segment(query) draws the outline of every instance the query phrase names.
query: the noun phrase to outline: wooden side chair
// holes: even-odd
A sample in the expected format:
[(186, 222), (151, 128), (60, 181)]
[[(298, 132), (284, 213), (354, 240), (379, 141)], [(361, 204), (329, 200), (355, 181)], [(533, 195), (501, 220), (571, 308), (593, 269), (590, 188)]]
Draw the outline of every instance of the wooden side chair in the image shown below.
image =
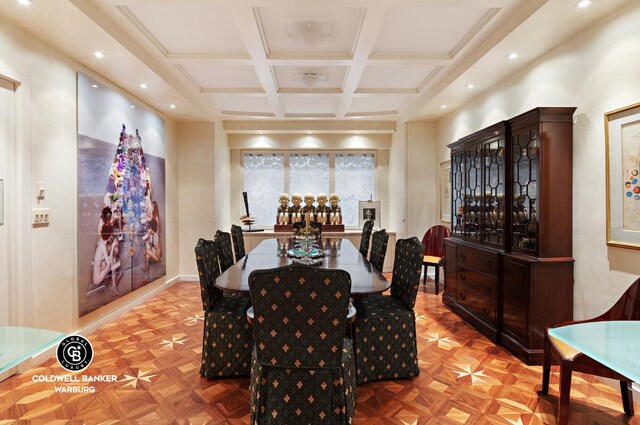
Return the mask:
[(345, 337), (351, 282), (350, 274), (343, 270), (333, 270), (294, 264), (278, 268), (253, 271), (249, 277), (250, 292), (254, 310), (253, 328), (255, 341), (252, 357), (250, 423), (258, 425), (273, 424), (352, 424), (355, 411), (355, 367), (352, 341)]
[[(567, 425), (569, 412), (570, 390), (572, 371), (579, 372), (614, 379), (620, 381), (620, 389), (624, 413), (630, 416), (634, 415), (633, 396), (630, 379), (618, 373), (553, 337), (549, 335), (549, 329), (545, 331), (543, 377), (541, 394), (548, 394), (551, 363), (552, 358), (560, 365), (560, 391), (558, 409), (558, 425)], [(601, 315), (591, 319), (576, 321), (568, 321), (557, 324), (554, 328), (581, 323), (603, 321), (640, 320), (640, 279), (637, 279), (611, 308)]]
[(450, 236), (449, 230), (446, 226), (440, 225), (430, 227), (423, 237), (422, 242), (424, 246), (424, 257), (423, 261), (424, 273), (423, 284), (426, 284), (428, 267), (431, 266), (435, 267), (435, 294), (438, 295), (439, 291), (439, 268), (445, 266), (445, 256), (444, 239)]
[(204, 313), (204, 323), (202, 357), (200, 372), (201, 376), (208, 379), (231, 376), (248, 376), (250, 371), (250, 355), (253, 342), (252, 330), (246, 320), (245, 314), (250, 305), (250, 298), (237, 296), (223, 296), (223, 292), (214, 286), (215, 279), (220, 273), (219, 268), (216, 242), (200, 238), (195, 248), (196, 260), (199, 274), (201, 294)]
[(359, 252), (367, 259), (368, 254), (371, 235), (374, 224), (374, 220), (366, 220), (364, 223), (360, 243)]

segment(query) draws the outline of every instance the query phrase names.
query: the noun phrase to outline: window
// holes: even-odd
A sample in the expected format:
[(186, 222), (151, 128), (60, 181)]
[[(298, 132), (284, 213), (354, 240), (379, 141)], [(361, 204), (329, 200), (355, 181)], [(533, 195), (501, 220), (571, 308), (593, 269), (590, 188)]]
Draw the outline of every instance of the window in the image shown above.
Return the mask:
[(289, 155), (289, 194), (295, 193), (299, 193), (304, 196), (307, 193), (311, 193), (315, 196), (320, 193), (325, 193), (328, 197), (330, 190), (330, 177), (329, 154), (311, 154), (293, 153)]
[(283, 190), (285, 178), (284, 165), (284, 154), (250, 154), (244, 153), (243, 158), (244, 180), (244, 189), (247, 193), (248, 197), (249, 210), (256, 219), (256, 224), (263, 226), (268, 224), (275, 223), (278, 198)]
[(248, 194), (250, 212), (256, 219), (256, 226), (267, 227), (274, 224), (279, 195), (283, 192), (302, 194), (311, 193), (315, 196), (320, 193), (337, 193), (341, 199), (340, 203), (343, 213), (343, 224), (348, 227), (358, 227), (358, 201), (375, 198), (376, 158), (374, 153), (345, 152), (337, 153), (305, 153), (301, 152), (281, 153), (255, 153), (243, 152), (244, 189)]

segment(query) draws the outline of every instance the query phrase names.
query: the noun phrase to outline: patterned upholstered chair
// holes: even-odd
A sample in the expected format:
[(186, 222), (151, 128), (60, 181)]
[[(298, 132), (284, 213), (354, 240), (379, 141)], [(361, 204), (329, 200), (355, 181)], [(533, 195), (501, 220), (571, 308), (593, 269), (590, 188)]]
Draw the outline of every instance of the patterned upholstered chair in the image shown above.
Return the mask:
[(368, 256), (369, 246), (372, 231), (374, 224), (374, 220), (366, 220), (363, 226), (363, 228), (360, 243), (359, 251), (365, 258)]
[(241, 227), (236, 225), (231, 225), (231, 233), (236, 262), (238, 261), (246, 255), (243, 233)]
[(379, 271), (382, 272), (387, 249), (389, 236), (384, 228), (381, 230), (373, 233), (370, 256), (369, 259), (370, 263)]
[(350, 274), (342, 270), (331, 270), (295, 264), (268, 270), (256, 270), (248, 277), (254, 312), (253, 324), (255, 343), (252, 359), (251, 392), (251, 424), (352, 424), (355, 408), (355, 367), (351, 340), (344, 337), (351, 284)]
[(378, 295), (356, 300), (357, 316), (353, 326), (357, 381), (358, 385), (375, 380), (408, 378), (419, 375), (414, 307), (421, 276), (423, 246), (417, 238), (397, 240), (390, 296)]
[(217, 247), (214, 241), (199, 239), (195, 249), (197, 266), (199, 274), (202, 300), (205, 313), (202, 354), (202, 363), (200, 371), (200, 375), (206, 378), (214, 378), (230, 376), (248, 376), (250, 371), (250, 354), (253, 343), (252, 329), (246, 320), (245, 314), (250, 304), (250, 299), (246, 297), (230, 296), (223, 296), (223, 292), (214, 286), (215, 279), (219, 274), (219, 268), (217, 254)]
[(218, 257), (220, 265), (220, 273), (223, 273), (230, 267), (234, 264), (231, 237), (230, 233), (224, 232), (219, 230), (215, 232), (214, 240), (217, 244), (218, 252)]

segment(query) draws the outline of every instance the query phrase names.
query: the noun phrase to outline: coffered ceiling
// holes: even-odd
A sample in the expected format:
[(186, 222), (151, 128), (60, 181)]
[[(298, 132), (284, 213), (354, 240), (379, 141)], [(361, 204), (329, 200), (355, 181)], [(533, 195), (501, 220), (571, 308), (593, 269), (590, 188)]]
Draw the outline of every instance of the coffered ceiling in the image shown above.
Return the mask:
[[(575, 7), (575, 0), (179, 0), (34, 0), (30, 7), (19, 6), (15, 0), (0, 0), (0, 18), (22, 27), (162, 111), (182, 119), (245, 119), (253, 117), (278, 120), (295, 119), (433, 119), (455, 108), (578, 32), (629, 0), (595, 0), (584, 10)], [(505, 58), (510, 51), (520, 54), (516, 61)], [(91, 53), (103, 50), (105, 58), (97, 60)], [(139, 87), (142, 81), (150, 86), (144, 90)]]

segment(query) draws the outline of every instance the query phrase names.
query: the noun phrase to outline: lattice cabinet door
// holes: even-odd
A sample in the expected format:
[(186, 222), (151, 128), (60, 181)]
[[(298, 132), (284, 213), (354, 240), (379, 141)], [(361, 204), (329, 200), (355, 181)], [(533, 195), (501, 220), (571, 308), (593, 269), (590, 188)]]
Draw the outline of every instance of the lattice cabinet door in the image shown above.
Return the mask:
[(491, 140), (484, 142), (482, 147), (484, 164), (483, 165), (483, 192), (482, 239), (482, 243), (493, 245), (500, 247), (504, 246), (505, 236), (504, 232), (505, 226), (505, 169), (506, 165), (505, 156), (505, 143), (504, 134)]

